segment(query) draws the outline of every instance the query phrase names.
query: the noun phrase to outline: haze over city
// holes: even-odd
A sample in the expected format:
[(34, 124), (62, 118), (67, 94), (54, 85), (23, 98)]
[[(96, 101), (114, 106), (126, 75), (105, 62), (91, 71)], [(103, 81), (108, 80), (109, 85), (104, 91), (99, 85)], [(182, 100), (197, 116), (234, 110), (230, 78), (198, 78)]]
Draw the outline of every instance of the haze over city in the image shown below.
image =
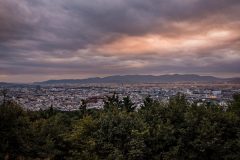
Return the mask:
[(79, 0), (43, 0), (39, 1), (35, 0), (0, 0), (0, 81), (11, 82), (28, 82), (41, 81), (51, 79), (82, 78), (100, 76), (135, 74), (150, 74), (154, 75), (171, 74), (188, 74), (211, 75), (219, 77), (236, 77), (240, 76), (240, 0), (234, 0), (113, 0), (93, 0), (89, 1)]

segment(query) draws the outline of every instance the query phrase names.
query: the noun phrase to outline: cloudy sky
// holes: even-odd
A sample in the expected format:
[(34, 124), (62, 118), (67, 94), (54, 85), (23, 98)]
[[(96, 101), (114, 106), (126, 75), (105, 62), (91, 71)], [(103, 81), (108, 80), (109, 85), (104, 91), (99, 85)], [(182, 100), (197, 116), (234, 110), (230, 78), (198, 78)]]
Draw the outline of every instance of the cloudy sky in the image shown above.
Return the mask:
[(202, 75), (213, 75), (221, 77), (225, 77), (240, 76), (240, 0), (0, 0), (0, 81), (13, 82), (25, 82), (40, 81), (50, 79), (81, 78), (99, 76), (133, 74), (151, 74), (155, 75), (179, 73), (180, 74), (189, 74), (194, 73)]

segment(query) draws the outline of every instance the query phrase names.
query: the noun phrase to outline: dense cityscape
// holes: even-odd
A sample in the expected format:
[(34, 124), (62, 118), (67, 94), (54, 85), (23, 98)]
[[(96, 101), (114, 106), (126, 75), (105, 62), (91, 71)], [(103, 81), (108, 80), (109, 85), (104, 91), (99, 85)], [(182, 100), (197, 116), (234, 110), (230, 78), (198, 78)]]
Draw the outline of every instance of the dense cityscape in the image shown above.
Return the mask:
[[(110, 96), (114, 93), (118, 95), (120, 99), (128, 95), (138, 108), (143, 104), (143, 100), (148, 96), (163, 103), (167, 103), (169, 100), (169, 98), (179, 93), (183, 93), (186, 97), (187, 101), (191, 104), (195, 103), (199, 106), (205, 104), (214, 104), (226, 107), (232, 99), (232, 95), (240, 92), (240, 86), (236, 84), (217, 84), (205, 83), (201, 84), (193, 83), (188, 84), (186, 83), (175, 83), (173, 84), (96, 84), (54, 85), (48, 85), (42, 86), (38, 85), (20, 86), (16, 86), (8, 88), (6, 97), (10, 100), (13, 100), (19, 104), (19, 105), (28, 110), (34, 110), (47, 109), (51, 106), (59, 110), (66, 111), (71, 111), (78, 110), (83, 100), (87, 101), (87, 108), (102, 108), (104, 104), (104, 99), (108, 96)], [(0, 100), (3, 101), (3, 96), (1, 96)], [(5, 87), (1, 87), (2, 91)]]

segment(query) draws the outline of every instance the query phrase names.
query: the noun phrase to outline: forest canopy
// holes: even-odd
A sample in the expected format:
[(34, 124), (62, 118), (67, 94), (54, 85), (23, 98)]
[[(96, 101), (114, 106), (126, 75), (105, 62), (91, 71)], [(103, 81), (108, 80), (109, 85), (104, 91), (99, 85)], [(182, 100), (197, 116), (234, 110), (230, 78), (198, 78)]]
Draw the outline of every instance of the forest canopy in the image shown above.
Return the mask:
[(125, 159), (134, 160), (162, 160), (211, 159), (225, 160), (235, 159), (239, 159), (240, 155), (240, 94), (233, 95), (233, 100), (227, 108), (210, 104), (204, 104), (201, 106), (194, 104), (188, 104), (183, 94), (178, 94), (170, 99), (169, 103), (165, 104), (154, 100), (150, 97), (145, 98), (143, 105), (137, 109), (135, 105), (130, 99), (130, 97), (124, 97), (122, 101), (116, 94), (106, 98), (102, 109), (87, 109), (85, 102), (80, 106), (79, 110), (66, 112), (54, 109), (54, 106), (46, 110), (32, 111), (23, 110), (19, 105), (12, 101), (4, 101), (0, 106), (0, 159), (12, 160), (13, 159), (30, 160), (35, 159), (78, 160), (121, 160)]

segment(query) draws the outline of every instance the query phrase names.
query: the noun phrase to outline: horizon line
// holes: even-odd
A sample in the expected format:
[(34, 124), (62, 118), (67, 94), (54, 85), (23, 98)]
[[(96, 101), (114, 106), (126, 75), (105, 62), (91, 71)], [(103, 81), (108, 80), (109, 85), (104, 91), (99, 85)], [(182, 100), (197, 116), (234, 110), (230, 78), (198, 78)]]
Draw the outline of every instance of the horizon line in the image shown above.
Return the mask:
[(6, 81), (0, 81), (0, 83), (8, 83), (25, 84), (31, 84), (44, 82), (48, 81), (52, 81), (57, 80), (55, 81), (62, 80), (81, 80), (95, 78), (104, 78), (118, 76), (155, 76), (155, 77), (159, 76), (163, 76), (167, 75), (171, 76), (178, 75), (183, 76), (192, 75), (204, 77), (213, 77), (221, 79), (226, 79), (231, 78), (229, 79), (233, 78), (232, 79), (236, 78), (240, 78), (240, 76), (232, 76), (230, 77), (218, 76), (206, 74), (197, 74), (191, 73), (187, 74), (175, 73), (170, 73), (168, 74), (158, 74), (160, 75), (154, 74), (116, 74), (105, 76), (93, 76), (82, 78), (65, 78), (53, 79), (49, 79), (38, 81), (25, 82), (9, 81), (10, 82)]

